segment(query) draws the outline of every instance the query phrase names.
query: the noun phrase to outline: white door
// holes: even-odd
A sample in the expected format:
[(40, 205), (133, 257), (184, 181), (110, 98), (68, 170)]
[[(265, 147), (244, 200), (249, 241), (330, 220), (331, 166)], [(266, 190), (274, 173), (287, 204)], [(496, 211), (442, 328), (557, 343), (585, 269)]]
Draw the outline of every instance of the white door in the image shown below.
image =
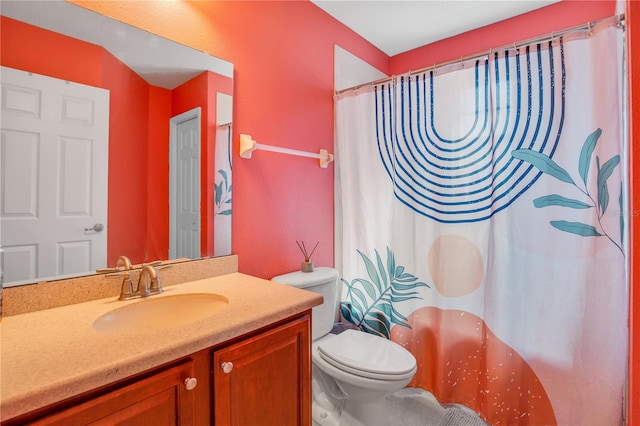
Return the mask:
[(170, 258), (197, 258), (201, 257), (200, 226), (200, 114), (200, 107), (171, 118), (170, 187)]
[(107, 179), (108, 159), (109, 91), (14, 69), (2, 67), (0, 76), (2, 92), (1, 102), (0, 215), (0, 241), (2, 248), (0, 258), (5, 284), (86, 273), (106, 266), (107, 226)]

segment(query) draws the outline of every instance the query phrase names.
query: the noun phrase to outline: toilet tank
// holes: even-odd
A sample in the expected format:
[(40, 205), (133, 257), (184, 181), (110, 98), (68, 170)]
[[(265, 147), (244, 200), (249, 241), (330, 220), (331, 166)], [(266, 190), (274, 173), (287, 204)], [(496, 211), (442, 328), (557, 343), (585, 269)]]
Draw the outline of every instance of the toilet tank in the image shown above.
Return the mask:
[(273, 277), (272, 281), (306, 290), (322, 295), (324, 299), (322, 304), (312, 308), (312, 339), (315, 340), (329, 333), (334, 325), (337, 316), (338, 290), (338, 274), (335, 269), (327, 267), (316, 267), (313, 272), (305, 272), (297, 271)]

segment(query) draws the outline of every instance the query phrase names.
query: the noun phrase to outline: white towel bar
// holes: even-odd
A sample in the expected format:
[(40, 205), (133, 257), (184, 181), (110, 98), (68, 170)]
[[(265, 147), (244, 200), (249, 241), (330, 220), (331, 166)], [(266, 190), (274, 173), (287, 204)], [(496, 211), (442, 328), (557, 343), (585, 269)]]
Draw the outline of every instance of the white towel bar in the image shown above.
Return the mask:
[(270, 145), (260, 144), (253, 140), (250, 135), (244, 134), (240, 134), (240, 156), (246, 159), (250, 159), (254, 150), (263, 150), (285, 154), (319, 159), (321, 169), (322, 168), (326, 168), (328, 164), (333, 161), (333, 155), (329, 154), (327, 150), (323, 149), (320, 150), (319, 154), (298, 150), (273, 146)]

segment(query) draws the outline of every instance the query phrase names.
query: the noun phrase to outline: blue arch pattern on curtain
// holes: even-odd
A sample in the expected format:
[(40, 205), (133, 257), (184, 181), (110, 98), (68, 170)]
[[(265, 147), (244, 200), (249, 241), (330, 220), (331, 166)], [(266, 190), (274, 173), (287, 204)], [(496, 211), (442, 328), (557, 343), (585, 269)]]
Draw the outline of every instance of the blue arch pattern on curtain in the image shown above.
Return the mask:
[(475, 99), (474, 118), (469, 129), (460, 137), (447, 139), (439, 132), (435, 122), (438, 100), (435, 90), (439, 76), (433, 72), (398, 78), (389, 84), (382, 84), (375, 87), (376, 132), (379, 154), (385, 169), (394, 186), (395, 197), (415, 212), (443, 223), (477, 222), (485, 220), (508, 206), (533, 184), (541, 174), (528, 163), (511, 157), (511, 151), (522, 148), (529, 148), (553, 158), (562, 130), (564, 115), (565, 66), (563, 45), (561, 39), (559, 47), (554, 49), (553, 43), (523, 48), (517, 51), (495, 52), (492, 57), (475, 63), (474, 70)]

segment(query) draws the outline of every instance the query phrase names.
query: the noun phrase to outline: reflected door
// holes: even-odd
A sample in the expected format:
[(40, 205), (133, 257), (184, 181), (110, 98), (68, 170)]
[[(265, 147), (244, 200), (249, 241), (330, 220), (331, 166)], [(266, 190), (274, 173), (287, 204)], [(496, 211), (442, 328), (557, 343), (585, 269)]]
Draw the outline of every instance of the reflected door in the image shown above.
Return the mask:
[(1, 206), (0, 240), (2, 245), (1, 260), (5, 283), (89, 272), (106, 265), (107, 225), (107, 174), (108, 150), (109, 94), (106, 90), (8, 68), (2, 66), (1, 130), (2, 136), (0, 168)]
[(171, 207), (170, 258), (199, 258), (201, 254), (200, 225), (200, 121), (200, 107), (172, 118), (171, 123), (170, 188)]

